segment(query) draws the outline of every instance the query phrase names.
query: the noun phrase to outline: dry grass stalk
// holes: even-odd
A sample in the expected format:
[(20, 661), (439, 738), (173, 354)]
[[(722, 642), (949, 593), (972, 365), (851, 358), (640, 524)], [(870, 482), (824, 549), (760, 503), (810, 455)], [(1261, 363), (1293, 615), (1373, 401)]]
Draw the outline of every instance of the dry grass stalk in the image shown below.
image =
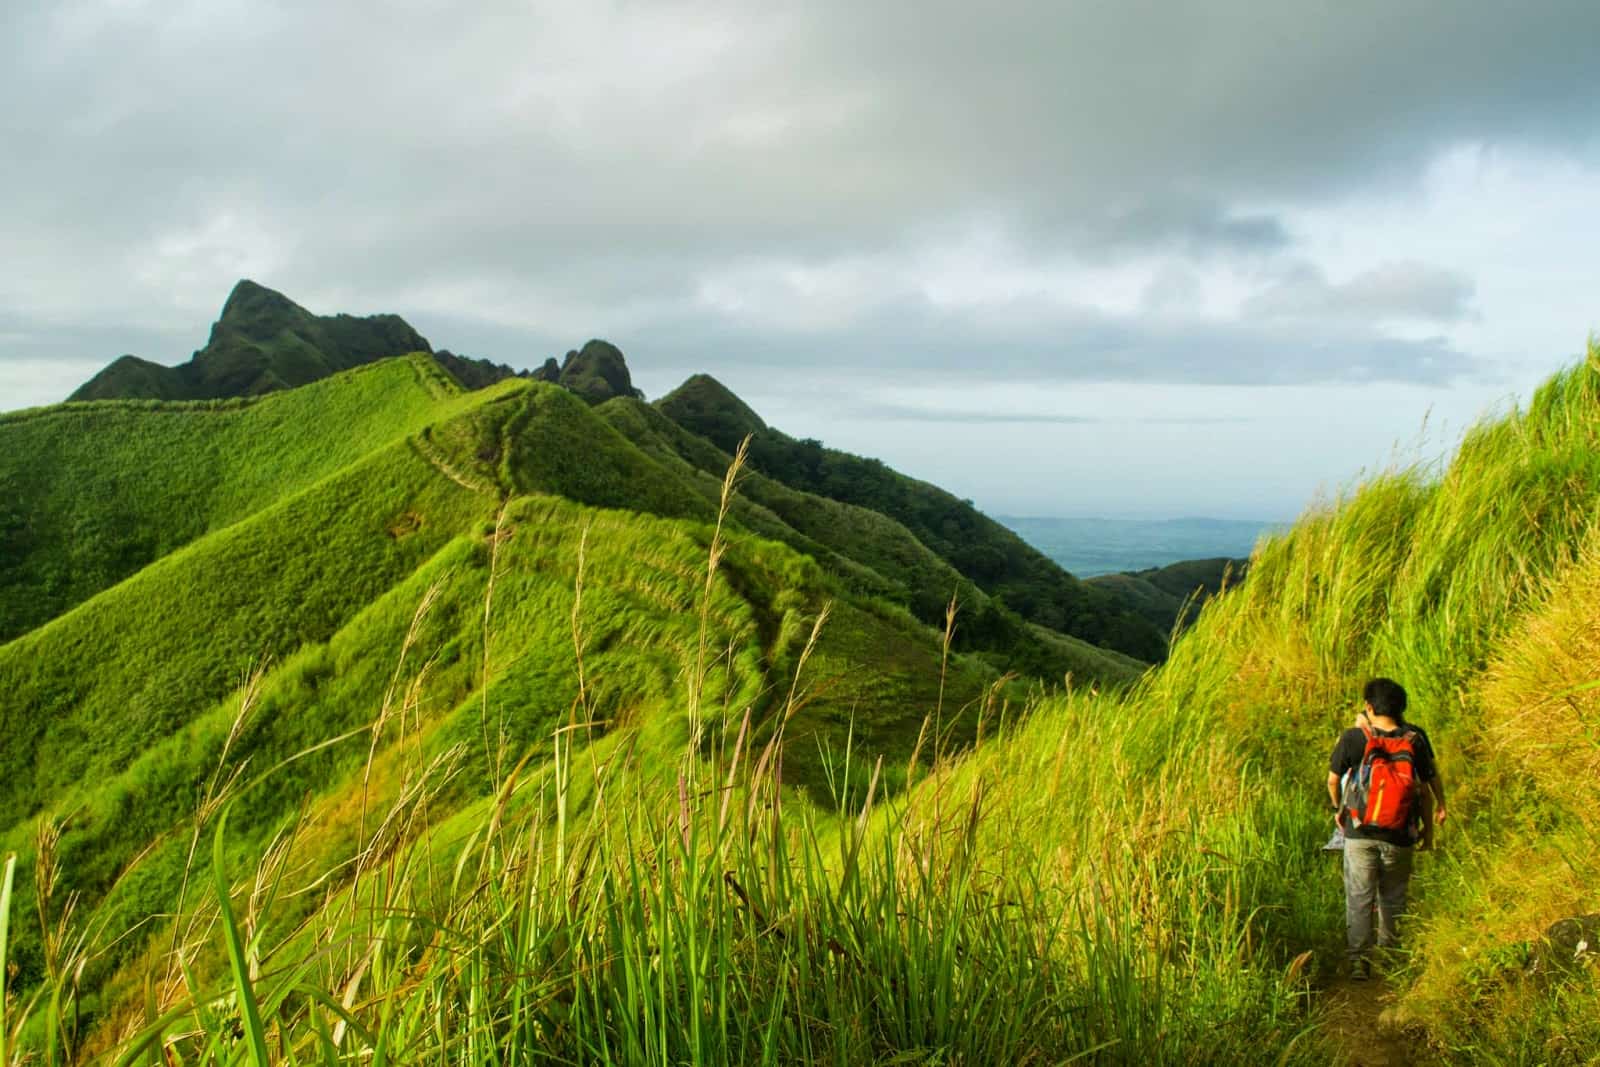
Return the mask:
[(503, 714), (498, 724), (495, 744), (491, 746), (488, 735), (488, 716), (491, 670), (492, 616), (493, 598), (499, 566), (499, 553), (504, 534), (504, 528), (511, 501), (507, 499), (497, 513), (494, 530), (490, 538), (490, 559), (484, 597), (482, 629), (482, 669), (480, 683), (481, 704), (480, 713), (480, 725), (483, 736), (485, 759), (493, 752), (494, 782), (497, 788), (499, 783), (505, 736)]
[(586, 524), (580, 536), (574, 581), (574, 595), (570, 621), (577, 676), (578, 692), (574, 713), (581, 711), (583, 720), (587, 721), (593, 718), (589, 707), (587, 679), (584, 661), (584, 643), (581, 625), (581, 614), (583, 599), (588, 541), (591, 525)]
[(223, 778), (232, 749), (249, 721), (259, 699), (268, 664), (260, 662), (248, 675), (241, 689), (238, 709), (231, 724), (219, 757), (196, 811), (176, 904), (173, 913), (173, 929), (167, 953), (168, 965), (163, 982), (164, 989), (175, 986), (176, 971), (181, 961), (179, 950), (180, 931), (195, 859), (203, 829), (232, 796), (249, 762), (248, 758), (235, 767)]
[(747, 460), (751, 435), (747, 435), (740, 443), (726, 472), (722, 483), (716, 522), (708, 551), (706, 572), (701, 598), (695, 662), (688, 690), (689, 737), (687, 750), (681, 771), (692, 786), (704, 733), (703, 712), (703, 692), (707, 671), (707, 647), (710, 619), (710, 609), (716, 578), (725, 549), (724, 528), (731, 509), (739, 478)]
[[(372, 771), (384, 729), (395, 711), (394, 700), (405, 663), (425, 621), (450, 576), (446, 574), (438, 577), (428, 586), (420, 600), (404, 637), (397, 662), (378, 714), (370, 729), (369, 749), (363, 769), (361, 810), (357, 841), (366, 842)], [(401, 704), (400, 719), (403, 732), (407, 708), (415, 709), (420, 702), (421, 688), (431, 662), (431, 657), (411, 681)], [(349, 900), (350, 908), (354, 909), (363, 866), (358, 859)]]

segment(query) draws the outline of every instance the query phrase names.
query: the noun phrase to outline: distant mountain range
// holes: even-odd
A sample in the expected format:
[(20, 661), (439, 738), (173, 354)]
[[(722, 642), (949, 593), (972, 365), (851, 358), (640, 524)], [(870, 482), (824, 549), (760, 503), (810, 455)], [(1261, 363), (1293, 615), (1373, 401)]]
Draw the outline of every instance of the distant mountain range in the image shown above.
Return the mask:
[[(512, 378), (551, 382), (581, 397), (637, 447), (672, 466), (686, 465), (696, 478), (720, 477), (740, 441), (749, 434), (752, 477), (743, 493), (754, 508), (743, 519), (752, 529), (810, 553), (861, 591), (905, 605), (923, 622), (938, 625), (952, 592), (965, 604), (957, 647), (1015, 652), (1031, 671), (1054, 675), (1073, 659), (1052, 652), (1054, 638), (1040, 640), (1032, 625), (1150, 663), (1165, 656), (1164, 630), (1124, 594), (1083, 584), (1008, 529), (950, 493), (899, 474), (879, 462), (826, 448), (816, 440), (796, 440), (768, 426), (750, 407), (709, 375), (695, 375), (652, 407), (641, 402), (621, 351), (599, 339), (529, 372), (444, 351), (437, 352), (399, 316), (317, 316), (280, 294), (246, 279), (234, 287), (206, 345), (185, 364), (171, 368), (129, 356), (119, 358), (74, 393), (70, 401), (118, 399), (215, 400), (259, 395), (301, 386), (339, 372), (410, 352), (424, 353), (465, 390), (482, 389)], [(602, 502), (647, 511), (654, 486), (618, 487)], [(51, 602), (70, 604), (70, 592), (58, 583), (52, 596), (36, 597), (24, 617), (47, 617)], [(587, 443), (572, 439), (563, 462), (583, 466)], [(0, 627), (0, 638), (26, 620), (20, 618)], [(8, 569), (27, 571), (20, 556)]]

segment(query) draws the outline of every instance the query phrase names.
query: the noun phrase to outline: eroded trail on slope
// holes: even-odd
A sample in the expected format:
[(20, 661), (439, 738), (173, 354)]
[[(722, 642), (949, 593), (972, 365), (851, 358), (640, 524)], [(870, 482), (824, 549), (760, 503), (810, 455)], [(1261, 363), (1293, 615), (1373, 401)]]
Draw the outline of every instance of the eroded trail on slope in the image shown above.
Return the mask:
[(1394, 995), (1387, 981), (1378, 975), (1366, 981), (1356, 981), (1344, 976), (1330, 979), (1323, 992), (1328, 1030), (1338, 1050), (1338, 1058), (1335, 1062), (1348, 1067), (1406, 1067), (1426, 1060), (1426, 1046), (1410, 1038), (1387, 1018), (1386, 1009), (1393, 1003)]

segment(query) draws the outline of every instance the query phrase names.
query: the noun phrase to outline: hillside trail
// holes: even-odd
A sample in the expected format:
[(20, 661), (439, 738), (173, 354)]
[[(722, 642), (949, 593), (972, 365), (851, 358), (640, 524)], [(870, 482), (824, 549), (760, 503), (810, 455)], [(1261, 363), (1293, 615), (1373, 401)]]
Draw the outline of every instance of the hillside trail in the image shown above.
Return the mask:
[(1323, 989), (1327, 1031), (1339, 1053), (1334, 1062), (1342, 1067), (1407, 1067), (1422, 1061), (1424, 1050), (1389, 1021), (1384, 1010), (1393, 1003), (1394, 995), (1387, 980), (1377, 974), (1368, 980), (1359, 981), (1343, 976), (1330, 979)]
[(461, 472), (451, 464), (441, 451), (425, 439), (421, 434), (410, 437), (409, 442), (416, 453), (445, 477), (460, 486), (472, 492), (496, 497), (501, 496), (498, 488), (484, 483)]

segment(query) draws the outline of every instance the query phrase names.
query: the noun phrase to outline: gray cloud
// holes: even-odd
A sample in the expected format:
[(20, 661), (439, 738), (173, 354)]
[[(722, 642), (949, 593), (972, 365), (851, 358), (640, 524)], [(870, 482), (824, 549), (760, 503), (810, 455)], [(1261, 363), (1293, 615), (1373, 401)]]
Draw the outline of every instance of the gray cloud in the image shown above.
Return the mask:
[(1321, 270), (1310, 264), (1299, 264), (1282, 279), (1245, 303), (1245, 314), (1266, 319), (1379, 321), (1384, 320), (1423, 320), (1441, 323), (1459, 321), (1472, 316), (1473, 280), (1460, 272), (1416, 262), (1388, 262), (1361, 273), (1344, 282), (1331, 282)]
[(1313, 331), (1269, 323), (1223, 323), (1179, 317), (1127, 318), (1020, 302), (983, 317), (954, 314), (906, 299), (880, 305), (834, 329), (797, 333), (752, 323), (706, 323), (697, 319), (652, 323), (649, 330), (615, 335), (634, 365), (685, 375), (698, 370), (729, 373), (759, 368), (764, 380), (803, 383), (820, 373), (846, 390), (851, 382), (983, 382), (987, 381), (1084, 382), (1136, 381), (1153, 385), (1271, 385), (1393, 382), (1438, 385), (1460, 380), (1486, 380), (1491, 371), (1443, 339), (1398, 339), (1358, 326), (1331, 324)]
[[(1461, 317), (1461, 287), (1442, 275), (1285, 281), (1234, 325), (1139, 323), (1025, 307), (953, 320), (899, 292), (840, 324), (755, 327), (695, 300), (702, 280), (752, 257), (804, 266), (863, 256), (913, 272), (917, 251), (971, 225), (1008, 233), (1030, 262), (1160, 255), (1194, 259), (1292, 256), (1295, 242), (1277, 207), (1336, 199), (1380, 183), (1409, 182), (1440, 149), (1463, 140), (1590, 152), (1600, 111), (1589, 49), (1600, 32), (1600, 8), (1586, 2), (1515, 5), (1412, 2), (1362, 8), (1318, 3), (1017, 3), (1002, 16), (976, 4), (486, 4), (469, 16), (451, 4), (116, 4), (70, 0), (5, 6), (0, 21), (0, 121), (0, 221), (9, 249), (0, 271), (0, 313), (60, 323), (54, 340), (0, 340), (14, 358), (55, 358), (65, 344), (103, 360), (127, 350), (170, 362), (187, 357), (234, 279), (249, 274), (322, 311), (399, 310), (438, 343), (503, 359), (530, 364), (586, 335), (616, 335), (692, 368), (748, 360), (823, 366), (866, 359), (949, 374), (973, 367), (1054, 378), (1195, 381), (1445, 380), (1473, 370), (1447, 343), (1387, 340), (1371, 322), (1406, 307), (1438, 322)], [(1274, 324), (1298, 317), (1339, 322), (1312, 344)], [(108, 322), (127, 324), (121, 341), (99, 332)]]

